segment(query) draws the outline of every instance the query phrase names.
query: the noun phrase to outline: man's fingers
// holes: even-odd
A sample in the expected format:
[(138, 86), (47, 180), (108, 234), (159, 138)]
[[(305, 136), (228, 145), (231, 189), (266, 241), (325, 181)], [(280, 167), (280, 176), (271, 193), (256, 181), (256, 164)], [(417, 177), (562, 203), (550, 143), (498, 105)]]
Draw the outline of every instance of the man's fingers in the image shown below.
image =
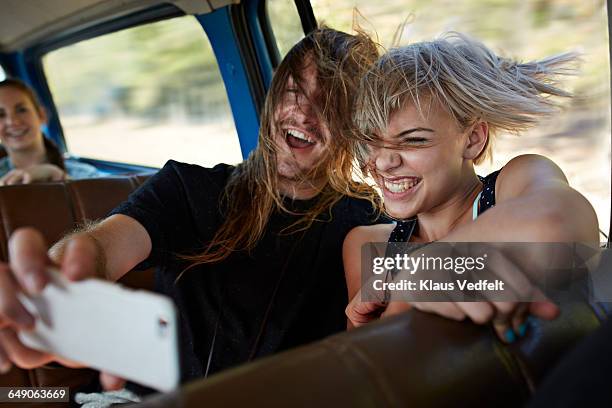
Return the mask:
[(8, 328), (0, 329), (0, 346), (4, 351), (10, 360), (18, 366), (25, 369), (30, 369), (35, 368), (53, 361), (53, 355), (28, 348), (20, 342), (14, 330)]
[(117, 390), (121, 389), (125, 386), (126, 380), (116, 376), (104, 372), (100, 372), (100, 382), (103, 388), (108, 391)]
[(41, 233), (31, 228), (20, 228), (13, 233), (9, 241), (9, 252), (10, 266), (22, 288), (32, 295), (38, 294), (44, 288), (48, 281), (46, 270), (49, 261), (46, 253), (47, 249), (44, 239)]
[(74, 236), (66, 245), (64, 251), (62, 261), (62, 273), (69, 279), (75, 281), (93, 277), (96, 277), (97, 267), (98, 249), (93, 239), (85, 234), (80, 234)]
[(23, 329), (31, 329), (34, 325), (34, 319), (21, 303), (18, 299), (16, 295), (19, 291), (18, 286), (6, 264), (0, 264), (0, 328), (4, 327), (7, 325), (13, 325)]

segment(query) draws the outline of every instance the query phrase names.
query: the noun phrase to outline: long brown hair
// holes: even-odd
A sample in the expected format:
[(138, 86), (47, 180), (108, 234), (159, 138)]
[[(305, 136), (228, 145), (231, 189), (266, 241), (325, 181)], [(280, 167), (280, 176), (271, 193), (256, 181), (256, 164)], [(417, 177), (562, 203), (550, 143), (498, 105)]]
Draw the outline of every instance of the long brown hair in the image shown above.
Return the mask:
[[(36, 110), (38, 115), (42, 118), (45, 114), (45, 111), (33, 89), (23, 82), (14, 78), (8, 78), (0, 82), (0, 89), (11, 87), (18, 90), (27, 96)], [(47, 162), (55, 165), (64, 170), (65, 170), (64, 160), (61, 152), (56, 144), (50, 139), (43, 135), (43, 141), (46, 154)]]
[(354, 163), (353, 157), (349, 152), (348, 146), (353, 128), (351, 120), (354, 100), (360, 77), (379, 55), (377, 47), (366, 34), (351, 35), (328, 28), (319, 28), (310, 33), (290, 50), (275, 72), (263, 109), (257, 147), (243, 163), (239, 164), (233, 172), (222, 195), (221, 206), (225, 220), (211, 241), (200, 254), (182, 257), (191, 262), (190, 267), (225, 260), (232, 252), (253, 249), (262, 236), (271, 214), (277, 210), (291, 212), (285, 207), (279, 188), (277, 168), (277, 148), (273, 136), (278, 129), (274, 113), (282, 101), (289, 78), (293, 78), (298, 87), (303, 88), (302, 72), (307, 60), (316, 67), (318, 85), (323, 94), (322, 100), (316, 104), (320, 120), (326, 124), (332, 136), (326, 147), (326, 156), (317, 167), (303, 176), (304, 180), (317, 176), (325, 177), (327, 181), (319, 191), (315, 204), (287, 229), (287, 234), (305, 230), (317, 220), (330, 220), (332, 207), (345, 195), (367, 198), (375, 205), (376, 196), (373, 190), (363, 184), (353, 181), (352, 174)]

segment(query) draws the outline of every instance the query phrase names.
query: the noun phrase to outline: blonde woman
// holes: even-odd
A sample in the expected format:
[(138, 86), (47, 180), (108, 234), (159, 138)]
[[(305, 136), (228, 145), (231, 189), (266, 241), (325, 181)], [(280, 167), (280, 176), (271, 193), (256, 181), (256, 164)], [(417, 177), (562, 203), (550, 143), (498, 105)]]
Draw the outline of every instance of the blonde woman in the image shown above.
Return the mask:
[(509, 343), (526, 332), (525, 317), (530, 314), (550, 320), (558, 314), (558, 308), (551, 302), (528, 303), (508, 302), (437, 302), (406, 304), (361, 302), (360, 297), (360, 248), (363, 243), (395, 241), (424, 242), (442, 241), (457, 242), (598, 242), (597, 216), (587, 200), (570, 186), (561, 169), (546, 157), (527, 155), (514, 158), (501, 169), (485, 177), (478, 177), (473, 167), (490, 156), (491, 141), (498, 132), (519, 132), (537, 123), (539, 119), (556, 111), (556, 101), (550, 97), (570, 97), (569, 93), (557, 87), (556, 77), (567, 73), (575, 59), (574, 54), (565, 54), (527, 63), (500, 57), (479, 42), (457, 33), (446, 35), (434, 41), (417, 43), (390, 51), (379, 59), (362, 80), (355, 117), (359, 132), (357, 145), (365, 171), (372, 176), (382, 191), (385, 212), (398, 221), (393, 224), (356, 227), (345, 238), (343, 253), (350, 303), (347, 309), (349, 325), (358, 326), (382, 314), (389, 315), (413, 307), (459, 320), (468, 318), (478, 323), (493, 323), (498, 335)]

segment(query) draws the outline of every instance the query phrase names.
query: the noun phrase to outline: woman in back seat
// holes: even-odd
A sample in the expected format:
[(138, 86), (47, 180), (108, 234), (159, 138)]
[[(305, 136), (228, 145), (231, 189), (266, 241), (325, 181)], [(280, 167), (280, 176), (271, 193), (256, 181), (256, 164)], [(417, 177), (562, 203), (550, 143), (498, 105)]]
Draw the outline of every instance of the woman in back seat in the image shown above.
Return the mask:
[(59, 181), (68, 178), (90, 178), (99, 176), (98, 171), (93, 166), (73, 160), (64, 160), (57, 146), (42, 134), (41, 126), (48, 120), (45, 111), (32, 89), (22, 82), (15, 79), (7, 79), (0, 82), (0, 140), (8, 155), (0, 160), (0, 185), (25, 184), (34, 182)]

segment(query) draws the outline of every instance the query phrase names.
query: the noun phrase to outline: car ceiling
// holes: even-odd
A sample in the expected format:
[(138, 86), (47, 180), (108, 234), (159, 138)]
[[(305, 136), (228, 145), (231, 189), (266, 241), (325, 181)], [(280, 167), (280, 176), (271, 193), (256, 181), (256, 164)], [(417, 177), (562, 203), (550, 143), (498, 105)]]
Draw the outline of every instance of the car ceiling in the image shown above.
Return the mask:
[(83, 29), (95, 24), (162, 4), (173, 4), (188, 14), (204, 14), (226, 5), (238, 3), (238, 0), (93, 0), (3, 0), (0, 4), (0, 52), (10, 52), (22, 49), (35, 44), (43, 39), (48, 39), (60, 34), (65, 34)]

